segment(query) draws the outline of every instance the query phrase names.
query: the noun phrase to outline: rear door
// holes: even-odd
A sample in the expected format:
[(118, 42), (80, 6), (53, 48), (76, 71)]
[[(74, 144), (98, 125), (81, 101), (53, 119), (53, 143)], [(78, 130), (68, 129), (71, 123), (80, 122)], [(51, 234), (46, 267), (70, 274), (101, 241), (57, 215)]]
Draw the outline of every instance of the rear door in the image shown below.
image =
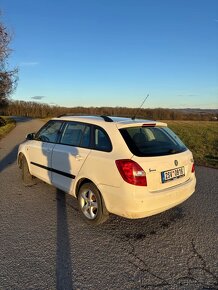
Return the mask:
[(74, 182), (74, 181), (85, 161), (87, 157), (91, 151), (90, 147), (91, 135), (91, 126), (83, 123), (77, 122), (66, 122), (63, 132), (60, 138), (59, 143), (55, 145), (53, 149), (52, 160), (52, 184), (66, 192), (71, 192)]

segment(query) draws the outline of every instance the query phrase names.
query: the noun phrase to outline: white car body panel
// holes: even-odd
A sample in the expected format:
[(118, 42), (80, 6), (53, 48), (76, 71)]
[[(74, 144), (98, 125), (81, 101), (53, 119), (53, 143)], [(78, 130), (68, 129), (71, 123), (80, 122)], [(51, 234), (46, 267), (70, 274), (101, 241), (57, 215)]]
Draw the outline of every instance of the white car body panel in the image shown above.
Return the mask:
[[(193, 158), (191, 152), (188, 150), (178, 154), (174, 154), (165, 156), (149, 157), (139, 157), (135, 156), (131, 159), (139, 163), (146, 173), (147, 181), (147, 189), (151, 192), (156, 191), (163, 190), (169, 187), (175, 186), (185, 182), (190, 178), (191, 174), (192, 164), (191, 159)], [(162, 183), (161, 176), (161, 172), (173, 169), (177, 167), (181, 167), (183, 166), (185, 167), (185, 176), (176, 179), (176, 178), (165, 183)], [(177, 160), (178, 164), (177, 166), (173, 163)]]
[(104, 193), (104, 198), (108, 211), (121, 216), (133, 219), (146, 217), (162, 212), (175, 206), (182, 203), (192, 195), (195, 190), (196, 180), (194, 174), (188, 181), (183, 184), (176, 186), (171, 187), (166, 190), (164, 190), (154, 193), (149, 192), (145, 187), (136, 186), (125, 183), (122, 187), (113, 187), (105, 185), (99, 185), (99, 190)]
[(32, 140), (28, 142), (26, 146), (26, 151), (28, 154), (28, 161), (30, 173), (36, 177), (50, 184), (51, 184), (51, 171), (44, 168), (42, 167), (51, 168), (51, 161), (52, 151), (54, 147), (55, 144), (51, 143), (41, 142)]
[[(75, 177), (78, 176), (79, 172), (91, 150), (89, 149), (84, 148), (80, 148), (72, 146), (57, 144), (54, 147), (52, 157), (52, 168), (54, 169), (52, 172), (52, 184), (57, 187), (66, 192), (71, 193), (72, 193), (73, 185), (74, 185)], [(64, 172), (69, 175), (71, 175), (71, 177), (69, 177), (56, 173), (55, 170)]]

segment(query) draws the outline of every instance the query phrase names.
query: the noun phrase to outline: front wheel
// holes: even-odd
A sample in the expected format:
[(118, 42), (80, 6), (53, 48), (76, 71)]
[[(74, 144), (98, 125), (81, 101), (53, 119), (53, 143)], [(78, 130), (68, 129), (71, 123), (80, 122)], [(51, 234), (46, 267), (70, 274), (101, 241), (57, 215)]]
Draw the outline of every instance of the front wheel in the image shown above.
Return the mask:
[(22, 176), (23, 184), (26, 186), (31, 186), (37, 183), (36, 182), (36, 181), (34, 177), (30, 174), (28, 164), (26, 159), (23, 155), (21, 162)]
[(81, 214), (82, 212), (83, 217), (87, 223), (95, 225), (101, 224), (107, 220), (109, 216), (109, 214), (104, 204), (103, 198), (102, 197), (99, 191), (96, 186), (92, 183), (87, 183), (83, 185), (82, 185), (79, 191), (78, 198), (79, 207)]

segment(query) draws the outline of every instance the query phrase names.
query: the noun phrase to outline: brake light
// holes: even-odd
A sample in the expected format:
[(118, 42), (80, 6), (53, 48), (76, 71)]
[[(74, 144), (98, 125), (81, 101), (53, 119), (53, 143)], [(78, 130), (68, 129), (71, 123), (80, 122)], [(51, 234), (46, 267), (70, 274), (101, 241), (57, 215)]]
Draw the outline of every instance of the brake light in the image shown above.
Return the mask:
[(194, 173), (195, 171), (195, 167), (194, 163), (193, 163), (191, 172)]
[(145, 172), (138, 163), (135, 162), (129, 159), (123, 159), (119, 160), (116, 160), (115, 162), (120, 174), (121, 174), (122, 178), (128, 183), (139, 186), (147, 186), (147, 181)]
[(156, 126), (156, 123), (146, 123), (141, 126), (143, 127), (152, 127)]

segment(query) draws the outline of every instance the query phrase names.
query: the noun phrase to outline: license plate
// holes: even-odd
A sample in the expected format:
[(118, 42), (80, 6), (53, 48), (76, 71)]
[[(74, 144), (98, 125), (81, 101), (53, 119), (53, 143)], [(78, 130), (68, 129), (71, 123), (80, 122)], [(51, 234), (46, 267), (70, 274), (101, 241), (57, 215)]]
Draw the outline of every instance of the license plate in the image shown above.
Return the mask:
[(184, 167), (180, 167), (178, 168), (177, 168), (166, 171), (161, 172), (161, 175), (162, 183), (164, 183), (171, 180), (178, 178), (179, 178), (185, 175), (185, 169)]

